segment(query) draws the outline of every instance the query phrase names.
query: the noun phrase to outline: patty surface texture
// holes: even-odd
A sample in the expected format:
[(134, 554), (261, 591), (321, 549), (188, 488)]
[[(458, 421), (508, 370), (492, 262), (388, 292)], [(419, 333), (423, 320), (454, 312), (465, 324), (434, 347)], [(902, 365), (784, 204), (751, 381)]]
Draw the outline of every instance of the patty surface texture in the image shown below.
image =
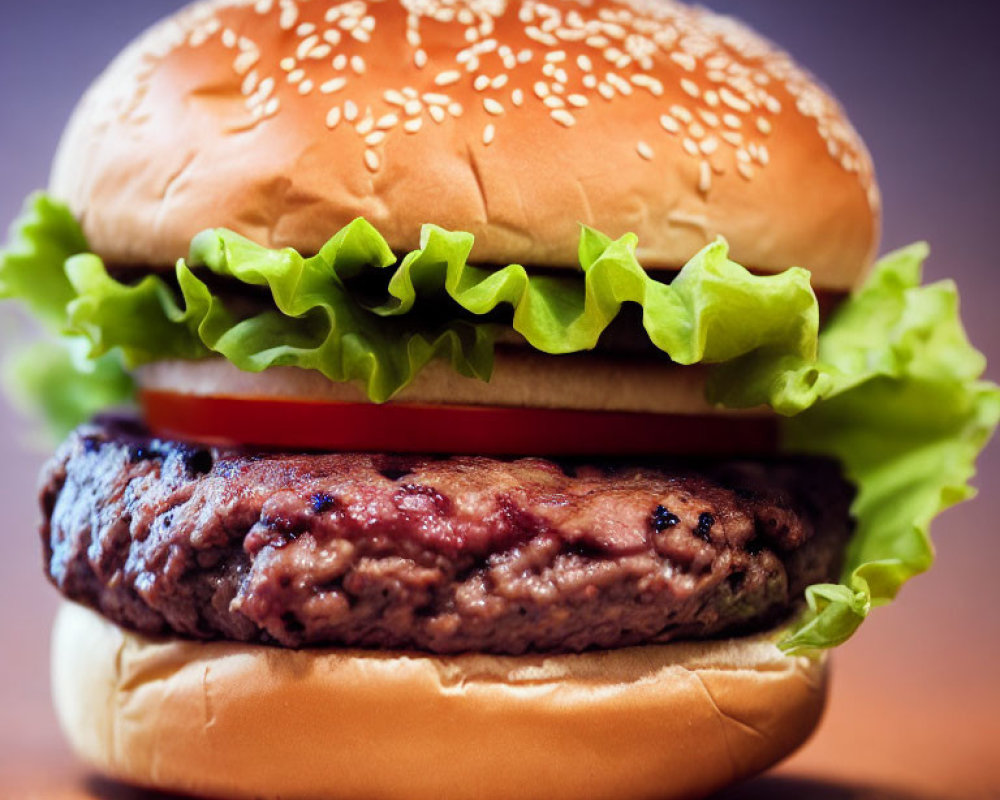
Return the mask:
[(647, 466), (568, 464), (543, 459), (443, 458), (378, 454), (287, 454), (204, 447), (152, 438), (135, 423), (108, 419), (80, 428), (65, 441), (43, 472), (41, 496), (46, 569), (63, 595), (98, 610), (117, 624), (145, 633), (290, 646), (333, 645), (452, 652), (566, 652), (741, 633), (768, 626), (789, 613), (808, 584), (836, 579), (850, 528), (848, 509), (853, 493), (832, 461), (810, 458)]

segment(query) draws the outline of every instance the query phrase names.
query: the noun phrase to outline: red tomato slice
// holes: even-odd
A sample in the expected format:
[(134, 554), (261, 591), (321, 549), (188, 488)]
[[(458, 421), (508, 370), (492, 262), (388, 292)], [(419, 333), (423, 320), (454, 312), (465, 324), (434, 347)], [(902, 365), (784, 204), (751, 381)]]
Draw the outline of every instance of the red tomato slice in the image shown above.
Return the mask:
[(313, 402), (284, 399), (207, 396), (148, 390), (140, 395), (147, 423), (156, 435), (222, 444), (242, 444), (279, 449), (501, 455), (765, 455), (776, 451), (779, 436), (775, 419), (710, 415), (679, 415), (499, 407)]

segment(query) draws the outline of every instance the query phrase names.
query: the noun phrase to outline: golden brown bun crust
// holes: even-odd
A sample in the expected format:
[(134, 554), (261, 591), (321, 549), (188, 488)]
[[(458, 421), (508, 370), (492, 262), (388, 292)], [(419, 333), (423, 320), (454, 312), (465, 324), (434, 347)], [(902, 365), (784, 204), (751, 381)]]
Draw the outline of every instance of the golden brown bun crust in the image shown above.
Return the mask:
[(538, 6), (518, 0), (352, 3), (212, 0), (183, 11), (148, 32), (119, 57), (82, 100), (61, 143), (50, 186), (80, 216), (94, 250), (113, 263), (162, 265), (185, 255), (192, 235), (207, 227), (226, 226), (269, 246), (293, 246), (310, 254), (350, 219), (364, 215), (398, 251), (416, 247), (422, 222), (475, 233), (474, 260), (574, 267), (580, 221), (615, 237), (630, 230), (639, 236), (639, 259), (648, 268), (676, 268), (719, 234), (729, 239), (734, 259), (764, 272), (805, 265), (820, 288), (843, 289), (853, 285), (876, 251), (879, 223), (878, 193), (867, 152), (836, 102), (781, 51), (732, 20), (663, 0), (606, 0)]
[(93, 612), (65, 602), (57, 619), (53, 644), (54, 699), (63, 728), (78, 755), (102, 772), (139, 785), (225, 798), (440, 800), (462, 797), (505, 800), (520, 798), (694, 798), (766, 768), (798, 747), (818, 723), (827, 683), (822, 662), (784, 656), (765, 636), (726, 641), (632, 648), (580, 655), (504, 657), (472, 655), (441, 657), (406, 653), (347, 650), (296, 651), (238, 644), (155, 641), (122, 630)]

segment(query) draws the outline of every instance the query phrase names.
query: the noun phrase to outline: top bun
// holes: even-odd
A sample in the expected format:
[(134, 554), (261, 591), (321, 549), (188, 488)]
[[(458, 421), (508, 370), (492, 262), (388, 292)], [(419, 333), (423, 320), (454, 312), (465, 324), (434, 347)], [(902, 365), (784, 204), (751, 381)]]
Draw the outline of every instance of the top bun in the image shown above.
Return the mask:
[(639, 236), (639, 259), (648, 268), (677, 268), (719, 234), (729, 240), (733, 259), (764, 273), (798, 265), (812, 270), (816, 287), (839, 290), (852, 286), (873, 258), (878, 239), (879, 202), (869, 154), (835, 101), (782, 51), (731, 19), (664, 0), (538, 3), (533, 0), (348, 0), (212, 0), (189, 7), (146, 32), (115, 60), (84, 97), (64, 135), (50, 186), (77, 214), (95, 252), (117, 265), (163, 266), (186, 254), (190, 239), (205, 227), (226, 226), (263, 244), (314, 252), (346, 222), (366, 216), (398, 251), (415, 248), (424, 222), (475, 233), (475, 261), (559, 267), (577, 266), (578, 222), (615, 237), (631, 230)]

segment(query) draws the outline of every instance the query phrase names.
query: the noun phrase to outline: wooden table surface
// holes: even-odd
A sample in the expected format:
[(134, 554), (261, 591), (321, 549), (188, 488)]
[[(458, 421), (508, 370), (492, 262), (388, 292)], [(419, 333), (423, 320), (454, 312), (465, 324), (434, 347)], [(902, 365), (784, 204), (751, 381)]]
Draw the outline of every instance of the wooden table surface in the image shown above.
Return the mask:
[[(835, 653), (830, 704), (820, 730), (800, 752), (768, 775), (721, 795), (726, 800), (813, 798), (820, 800), (908, 800), (912, 798), (1000, 799), (1000, 615), (994, 612), (998, 602), (996, 520), (1000, 507), (989, 485), (1000, 469), (996, 444), (986, 452), (981, 474), (982, 498), (946, 513), (935, 529), (940, 558), (932, 571), (907, 587), (897, 603), (876, 612), (855, 638)], [(41, 576), (39, 548), (35, 534), (34, 482), (41, 457), (16, 448), (17, 460), (0, 475), (0, 508), (5, 509), (3, 557), (0, 561), (0, 684), (0, 799), (34, 800), (166, 800), (165, 795), (151, 795), (101, 781), (76, 764), (59, 736), (48, 698), (47, 655), (49, 627), (57, 602), (56, 593)], [(12, 441), (17, 435), (15, 419), (0, 414), (0, 441)]]

